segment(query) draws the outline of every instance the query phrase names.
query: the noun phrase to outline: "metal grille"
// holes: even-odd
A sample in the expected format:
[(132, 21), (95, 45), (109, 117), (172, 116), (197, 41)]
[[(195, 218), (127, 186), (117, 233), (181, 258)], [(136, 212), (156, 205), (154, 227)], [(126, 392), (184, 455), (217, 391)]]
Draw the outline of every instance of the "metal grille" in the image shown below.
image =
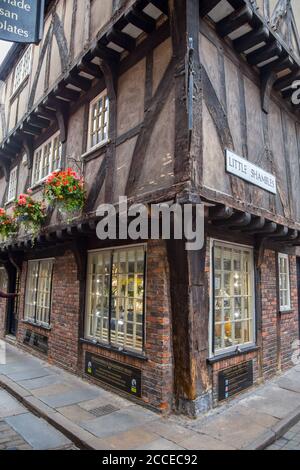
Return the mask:
[(99, 417), (104, 416), (110, 414), (119, 410), (120, 409), (116, 407), (113, 405), (109, 404), (107, 405), (90, 410), (89, 412), (95, 416), (95, 417)]

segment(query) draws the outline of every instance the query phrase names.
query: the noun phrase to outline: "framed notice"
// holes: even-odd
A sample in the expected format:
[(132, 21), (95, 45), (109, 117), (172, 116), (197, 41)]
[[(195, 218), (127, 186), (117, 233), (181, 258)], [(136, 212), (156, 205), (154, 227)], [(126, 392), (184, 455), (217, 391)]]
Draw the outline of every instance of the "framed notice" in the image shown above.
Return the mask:
[(139, 398), (141, 397), (142, 378), (142, 374), (141, 370), (119, 362), (111, 360), (107, 358), (86, 352), (85, 359), (85, 373), (90, 376), (104, 383), (129, 394)]

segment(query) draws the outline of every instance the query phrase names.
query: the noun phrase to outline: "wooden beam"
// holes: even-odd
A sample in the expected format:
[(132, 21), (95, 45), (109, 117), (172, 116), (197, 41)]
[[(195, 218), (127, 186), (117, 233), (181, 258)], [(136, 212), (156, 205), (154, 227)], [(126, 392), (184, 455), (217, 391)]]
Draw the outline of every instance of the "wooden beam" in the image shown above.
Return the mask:
[(133, 6), (130, 11), (126, 14), (125, 13), (125, 17), (127, 21), (143, 31), (149, 34), (150, 33), (156, 28), (156, 23), (154, 19), (142, 11), (140, 11), (136, 8)]
[(136, 43), (135, 39), (130, 36), (129, 35), (117, 30), (115, 27), (111, 27), (107, 33), (106, 32), (106, 37), (108, 41), (108, 42), (112, 42), (114, 43), (125, 50), (131, 52), (135, 49)]
[(34, 135), (36, 136), (40, 135), (41, 131), (40, 129), (34, 126), (29, 125), (27, 122), (23, 122), (20, 126), (19, 130), (23, 132), (26, 134)]
[(221, 1), (222, 0), (202, 0), (200, 3), (200, 17), (204, 17), (212, 11)]
[(218, 22), (216, 26), (216, 30), (221, 37), (225, 37), (227, 36), (245, 24), (251, 21), (253, 17), (253, 11), (251, 7), (247, 5), (245, 5), (237, 11), (233, 12), (225, 18)]
[(52, 111), (48, 109), (41, 105), (40, 105), (34, 110), (34, 114), (42, 117), (49, 120), (49, 121), (53, 121), (57, 118), (56, 117), (55, 111)]
[(63, 101), (74, 102), (78, 100), (80, 96), (80, 93), (69, 89), (63, 86), (63, 84), (60, 84), (53, 89), (54, 96), (61, 101)]
[(280, 57), (280, 54), (281, 56), (283, 50), (281, 45), (278, 41), (274, 41), (269, 43), (265, 46), (258, 50), (251, 53), (246, 56), (247, 60), (250, 65), (256, 65), (266, 61), (274, 57)]
[(68, 77), (64, 82), (66, 85), (69, 84), (74, 86), (80, 90), (84, 91), (88, 91), (91, 88), (92, 84), (92, 80), (82, 77), (78, 74), (80, 72), (77, 70), (75, 71), (73, 70)]
[(259, 29), (255, 30), (249, 32), (243, 36), (233, 41), (233, 45), (236, 51), (240, 53), (243, 53), (262, 43), (267, 43), (270, 35), (269, 29), (266, 25), (262, 25)]
[[(99, 66), (93, 63), (83, 59), (82, 59), (78, 62), (77, 66), (79, 70), (93, 77), (100, 77), (101, 75), (100, 71)], [(97, 56), (95, 53), (94, 57)]]
[(38, 116), (33, 115), (35, 114), (31, 114), (26, 120), (27, 123), (31, 125), (39, 128), (42, 129), (49, 127), (51, 121), (45, 118)]

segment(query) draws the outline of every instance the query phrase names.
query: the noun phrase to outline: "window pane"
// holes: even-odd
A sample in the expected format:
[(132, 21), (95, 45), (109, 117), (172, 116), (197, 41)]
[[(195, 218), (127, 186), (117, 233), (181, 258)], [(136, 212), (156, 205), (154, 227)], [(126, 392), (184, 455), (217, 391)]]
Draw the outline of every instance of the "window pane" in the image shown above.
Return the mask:
[(91, 106), (90, 111), (89, 137), (89, 148), (91, 148), (106, 141), (108, 137), (108, 131), (109, 109), (109, 102), (108, 98), (106, 94), (102, 94)]
[(288, 255), (279, 254), (278, 262), (279, 270), (278, 276), (279, 290), (279, 294), (280, 310), (288, 310), (291, 308), (290, 287), (289, 260)]
[[(103, 342), (108, 342), (110, 337), (111, 343), (118, 347), (142, 351), (143, 343), (144, 305), (144, 247), (140, 248), (116, 250), (112, 252), (91, 253), (89, 257), (87, 295), (87, 336)], [(110, 314), (111, 320), (109, 326), (109, 314), (110, 298), (111, 300), (111, 310)]]
[(225, 244), (217, 243), (214, 250), (214, 261), (215, 281), (214, 285), (215, 307), (215, 340), (214, 345), (215, 351), (219, 351), (223, 349), (251, 342), (254, 340), (252, 326), (254, 324), (249, 321), (253, 319), (254, 314), (253, 309), (253, 275), (251, 267), (252, 265), (251, 261), (252, 253), (242, 248)]

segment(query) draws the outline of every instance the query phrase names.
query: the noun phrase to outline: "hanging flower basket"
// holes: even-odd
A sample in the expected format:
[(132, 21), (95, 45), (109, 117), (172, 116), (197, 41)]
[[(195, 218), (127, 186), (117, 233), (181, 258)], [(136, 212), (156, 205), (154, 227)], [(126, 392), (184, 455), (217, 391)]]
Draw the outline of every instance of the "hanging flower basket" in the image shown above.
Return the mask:
[(5, 210), (6, 209), (0, 208), (0, 236), (5, 240), (8, 238), (15, 236), (17, 233), (17, 225), (15, 219), (7, 214)]
[(54, 172), (50, 176), (46, 181), (44, 193), (45, 197), (51, 205), (56, 205), (61, 216), (68, 219), (78, 217), (81, 213), (85, 200), (84, 179), (78, 175), (75, 171), (69, 168), (64, 171)]
[(19, 224), (23, 225), (26, 231), (35, 234), (39, 232), (42, 225), (45, 219), (46, 215), (46, 208), (44, 202), (40, 201), (36, 201), (32, 198), (30, 194), (21, 194), (15, 202), (14, 211), (14, 216)]

